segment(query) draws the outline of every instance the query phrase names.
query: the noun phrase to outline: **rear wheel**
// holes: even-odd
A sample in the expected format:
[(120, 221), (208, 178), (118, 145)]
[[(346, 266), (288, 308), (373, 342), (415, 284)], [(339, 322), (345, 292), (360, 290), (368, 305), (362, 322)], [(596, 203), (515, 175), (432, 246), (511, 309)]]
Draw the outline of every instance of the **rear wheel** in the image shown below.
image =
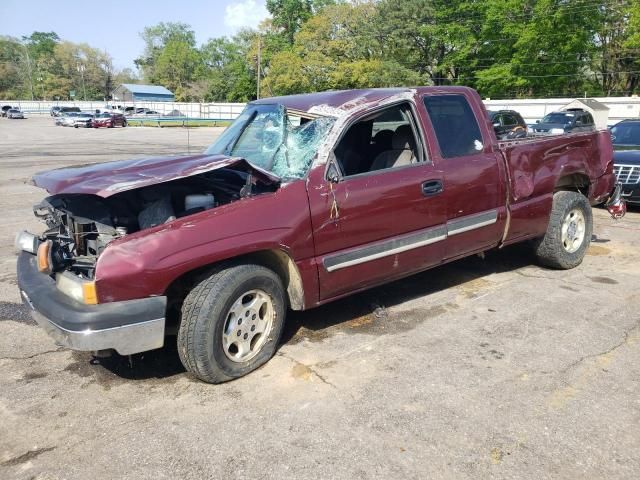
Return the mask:
[(577, 192), (561, 191), (554, 194), (552, 210), (548, 227), (545, 236), (535, 242), (535, 252), (538, 259), (543, 265), (560, 269), (568, 269), (576, 267), (582, 262), (587, 249), (590, 244), (593, 226), (592, 211), (588, 199), (583, 195)]
[(189, 372), (201, 380), (212, 383), (219, 383), (243, 376), (267, 362), (275, 353), (282, 330), (286, 309), (285, 293), (280, 278), (272, 271), (262, 266), (249, 264), (228, 267), (217, 270), (197, 284), (185, 299), (182, 310), (182, 319), (178, 334), (178, 350), (182, 363)]

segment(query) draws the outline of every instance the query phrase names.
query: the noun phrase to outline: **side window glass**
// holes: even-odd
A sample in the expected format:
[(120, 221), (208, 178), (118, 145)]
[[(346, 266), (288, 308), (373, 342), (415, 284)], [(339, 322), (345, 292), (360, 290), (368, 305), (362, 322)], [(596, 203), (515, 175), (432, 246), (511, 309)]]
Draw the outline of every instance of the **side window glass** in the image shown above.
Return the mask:
[(505, 116), (505, 125), (509, 126), (513, 126), (517, 125), (517, 121), (513, 115), (509, 114), (508, 114), (506, 115)]
[(357, 122), (349, 127), (335, 148), (334, 153), (339, 164), (345, 176), (351, 176), (373, 171), (399, 167), (414, 164), (420, 161), (422, 153), (415, 129), (416, 124), (410, 106), (406, 104), (401, 104), (380, 111)]
[(483, 149), (482, 136), (475, 116), (464, 95), (436, 95), (434, 96), (425, 96), (423, 100), (434, 129), (443, 158), (451, 158), (480, 153)]

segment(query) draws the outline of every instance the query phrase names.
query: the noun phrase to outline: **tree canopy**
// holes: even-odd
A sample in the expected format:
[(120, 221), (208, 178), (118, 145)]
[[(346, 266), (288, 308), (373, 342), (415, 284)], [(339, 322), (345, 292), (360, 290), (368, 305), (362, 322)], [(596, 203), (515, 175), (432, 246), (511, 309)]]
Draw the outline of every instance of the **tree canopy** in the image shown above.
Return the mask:
[[(144, 49), (135, 62), (143, 82), (165, 85), (182, 101), (246, 101), (256, 98), (259, 74), (262, 97), (331, 89), (420, 85), (466, 85), (476, 88), (483, 96), (497, 98), (621, 95), (640, 94), (640, 1), (631, 0), (265, 0), (270, 16), (256, 29), (240, 30), (235, 36), (210, 39), (199, 45), (191, 26), (181, 23), (162, 23), (143, 29)], [(82, 91), (78, 63), (83, 63), (87, 97), (102, 98), (119, 79), (132, 76), (132, 71), (114, 72), (109, 55), (85, 45), (62, 41), (54, 32), (36, 32), (20, 40), (0, 36), (0, 96), (30, 98), (64, 97), (71, 90)]]

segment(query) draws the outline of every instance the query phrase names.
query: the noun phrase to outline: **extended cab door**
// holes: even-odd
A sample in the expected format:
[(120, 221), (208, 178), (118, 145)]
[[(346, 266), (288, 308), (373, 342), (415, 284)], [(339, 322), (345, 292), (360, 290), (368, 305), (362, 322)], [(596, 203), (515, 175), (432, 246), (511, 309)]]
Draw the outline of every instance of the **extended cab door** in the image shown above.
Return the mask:
[(320, 286), (320, 299), (324, 300), (397, 278), (440, 262), (443, 258), (446, 218), (444, 196), (443, 173), (431, 163), (423, 140), (424, 136), (415, 105), (405, 102), (368, 112), (348, 125), (333, 151), (328, 169), (316, 167), (309, 176), (308, 191)]
[(437, 146), (433, 151), (433, 162), (443, 174), (446, 196), (446, 224), (447, 236), (445, 257), (449, 259), (496, 246), (501, 239), (506, 215), (506, 183), (503, 161), (480, 99), (472, 90), (462, 90), (459, 94), (438, 92), (422, 96), (428, 120), (429, 142)]

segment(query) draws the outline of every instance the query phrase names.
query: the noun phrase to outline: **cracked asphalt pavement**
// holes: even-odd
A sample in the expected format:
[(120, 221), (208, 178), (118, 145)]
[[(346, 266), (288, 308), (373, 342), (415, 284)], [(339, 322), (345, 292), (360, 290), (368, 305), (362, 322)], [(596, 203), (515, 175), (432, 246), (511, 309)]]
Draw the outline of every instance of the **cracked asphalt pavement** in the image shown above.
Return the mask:
[(42, 230), (30, 209), (45, 193), (25, 183), (35, 171), (75, 164), (200, 150), (220, 133), (220, 129), (191, 129), (188, 147), (186, 130), (143, 128), (79, 130), (54, 127), (50, 119), (31, 118), (23, 121), (0, 120), (0, 365), (0, 479), (264, 478), (269, 479), (367, 478), (464, 479), (584, 478), (637, 479), (640, 469), (640, 209), (615, 222), (601, 209), (595, 209), (594, 240), (581, 267), (566, 272), (536, 267), (525, 245), (459, 261), (308, 312), (290, 314), (280, 351), (267, 365), (243, 379), (213, 387), (190, 378), (179, 363), (174, 341), (162, 349), (141, 355), (94, 360), (90, 355), (59, 348), (32, 320), (20, 303), (15, 276), (14, 233), (20, 229)]

